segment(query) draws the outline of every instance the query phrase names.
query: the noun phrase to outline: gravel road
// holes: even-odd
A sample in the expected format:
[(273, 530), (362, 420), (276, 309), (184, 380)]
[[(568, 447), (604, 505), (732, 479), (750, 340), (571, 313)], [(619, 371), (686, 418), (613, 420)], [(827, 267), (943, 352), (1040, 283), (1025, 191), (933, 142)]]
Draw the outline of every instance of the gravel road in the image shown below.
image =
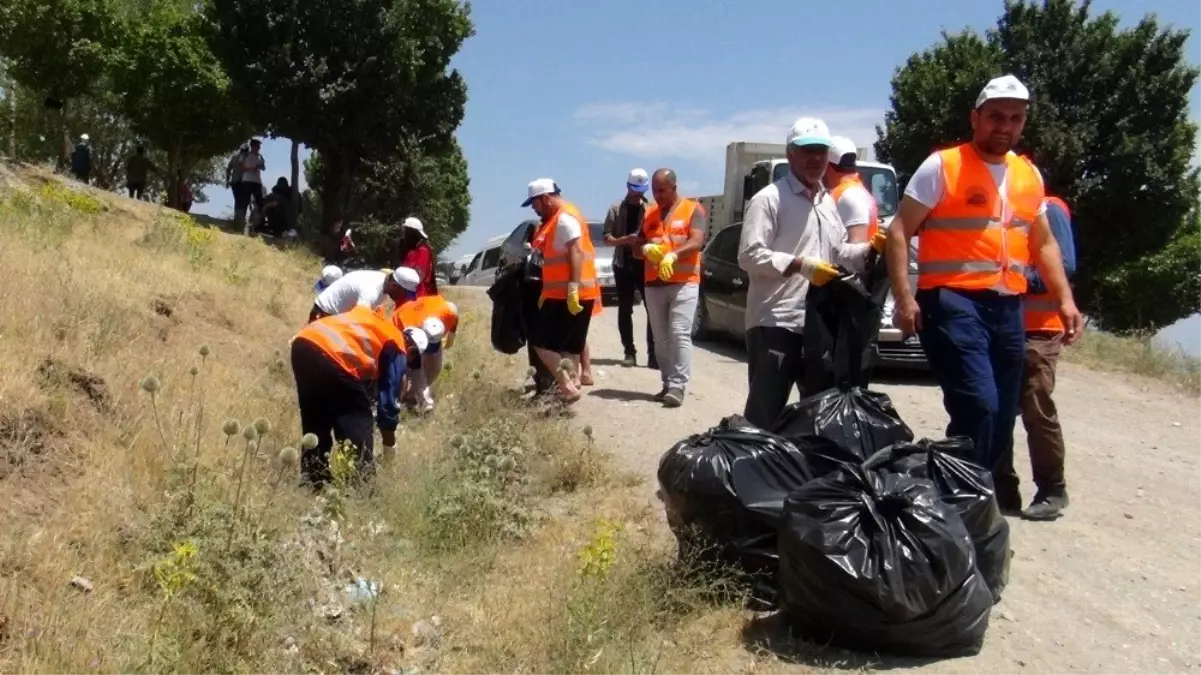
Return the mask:
[[(1072, 502), (1065, 518), (1047, 524), (1011, 520), (1014, 556), (1010, 584), (994, 613), (984, 650), (977, 657), (923, 664), (878, 662), (873, 668), (912, 667), (933, 672), (1201, 672), (1201, 486), (1198, 469), (1201, 428), (1198, 401), (1172, 393), (1159, 385), (1064, 365), (1060, 370), (1056, 397), (1068, 444), (1068, 480)], [(653, 500), (657, 462), (662, 452), (678, 439), (710, 427), (726, 415), (741, 412), (746, 392), (746, 366), (739, 344), (699, 344), (694, 354), (692, 384), (683, 408), (665, 409), (650, 399), (659, 389), (658, 373), (645, 368), (623, 368), (614, 307), (593, 321), (590, 340), (597, 380), (576, 408), (580, 424), (592, 424), (597, 442), (611, 451), (624, 469), (644, 475), (647, 500)], [(928, 378), (894, 375), (874, 387), (890, 395), (899, 412), (918, 436), (942, 437), (946, 423), (939, 390)], [(1019, 462), (1026, 500), (1033, 494), (1027, 462)], [(644, 336), (644, 310), (635, 308), (635, 336)], [(1016, 447), (1024, 454), (1025, 438), (1019, 423)]]

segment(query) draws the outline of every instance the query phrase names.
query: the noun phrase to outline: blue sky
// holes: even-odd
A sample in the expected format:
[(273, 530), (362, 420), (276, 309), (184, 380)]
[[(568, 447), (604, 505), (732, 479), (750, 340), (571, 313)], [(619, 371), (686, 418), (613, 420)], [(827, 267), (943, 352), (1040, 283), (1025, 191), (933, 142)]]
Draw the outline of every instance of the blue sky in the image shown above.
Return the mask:
[[(909, 55), (939, 41), (941, 30), (986, 29), (995, 24), (1002, 2), (950, 0), (860, 0), (850, 5), (779, 0), (655, 0), (549, 4), (530, 0), (489, 0), (472, 4), (476, 32), (453, 62), (467, 79), (469, 102), (459, 136), (468, 160), (473, 198), (470, 227), (445, 254), (449, 260), (473, 251), (490, 237), (506, 233), (531, 213), (520, 206), (528, 180), (552, 176), (588, 217), (601, 219), (608, 205), (623, 193), (626, 172), (634, 166), (675, 168), (684, 192), (699, 196), (721, 192), (725, 144), (734, 141), (781, 142), (793, 119), (805, 114), (824, 118), (834, 133), (848, 136), (861, 146), (870, 145), (889, 102), (891, 75)], [(1129, 24), (1152, 12), (1163, 22), (1194, 29), (1187, 49), (1195, 63), (1201, 61), (1198, 35), (1201, 11), (1196, 0), (1098, 0), (1092, 4), (1095, 12), (1113, 9)], [(288, 174), (288, 141), (268, 141), (264, 146), (269, 181)], [(195, 210), (215, 215), (233, 210), (227, 190), (209, 189), (213, 201)], [(1201, 352), (1201, 318), (1179, 333), (1192, 342), (1189, 352)], [(1193, 90), (1193, 113), (1201, 108), (1201, 90)]]

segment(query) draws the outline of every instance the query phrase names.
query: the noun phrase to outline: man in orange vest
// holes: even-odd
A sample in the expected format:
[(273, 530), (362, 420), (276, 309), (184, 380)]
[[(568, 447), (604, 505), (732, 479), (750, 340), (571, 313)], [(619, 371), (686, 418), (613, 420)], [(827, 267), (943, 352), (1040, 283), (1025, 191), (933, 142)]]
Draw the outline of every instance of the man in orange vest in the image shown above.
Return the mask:
[(646, 208), (636, 248), (637, 256), (644, 259), (645, 303), (655, 347), (654, 352), (661, 376), (662, 388), (655, 398), (668, 407), (679, 407), (683, 402), (691, 372), (692, 343), (691, 333), (698, 300), (701, 269), (700, 253), (704, 243), (705, 211), (695, 200), (679, 198), (675, 171), (662, 167), (653, 173), (651, 184), (655, 202)]
[(377, 419), (386, 455), (395, 450), (395, 431), (399, 422), (399, 408), (396, 398), (398, 387), (407, 369), (418, 362), (427, 345), (427, 337), (419, 330), (400, 330), (369, 307), (357, 306), (349, 311), (315, 320), (304, 327), (291, 342), (291, 362), (296, 384), (303, 433), (317, 435), (318, 443), (315, 448), (304, 450), (301, 467), (304, 480), (318, 489), (330, 480), (328, 458), (334, 439), (348, 441), (357, 449), (356, 466), (364, 478), (373, 472), (372, 384), (378, 377)]
[[(1021, 418), (1026, 431), (1033, 478), (1037, 490), (1030, 506), (1021, 513), (1024, 519), (1042, 521), (1057, 519), (1068, 505), (1065, 477), (1065, 446), (1062, 430), (1052, 396), (1058, 359), (1064, 342), (1065, 326), (1054, 301), (1037, 270), (1027, 271), (1028, 291), (1023, 301), (1024, 324), (1026, 333), (1025, 370), (1020, 402)], [(1061, 249), (1065, 274), (1070, 278), (1076, 270), (1075, 249), (1069, 208), (1063, 200), (1054, 196), (1047, 196), (1047, 219), (1052, 233)], [(1014, 469), (1014, 454), (1003, 457), (998, 471), (1004, 484), (1018, 485), (1018, 478)]]
[(457, 305), (440, 295), (428, 295), (405, 303), (396, 308), (392, 314), (392, 322), (399, 329), (420, 328), (428, 339), (428, 346), (422, 353), (420, 368), (410, 370), (404, 382), (402, 401), (408, 396), (415, 396), (418, 412), (425, 414), (433, 411), (434, 402), (430, 387), (442, 371), (443, 349), (452, 347), (459, 320)]
[[(532, 247), (542, 257), (542, 289), (539, 301), (539, 311), (532, 337), (537, 354), (547, 368), (556, 375), (560, 397), (569, 404), (581, 397), (581, 356), (586, 348), (589, 327), (595, 304), (600, 303), (600, 287), (597, 281), (594, 250), (587, 221), (576, 206), (564, 199), (554, 181), (549, 178), (540, 178), (529, 183), (523, 207), (531, 207), (543, 222), (533, 236)], [(564, 372), (559, 366), (564, 357), (574, 365), (570, 374)]]
[(828, 164), (823, 180), (833, 199), (846, 231), (846, 242), (851, 243), (869, 242), (879, 230), (878, 207), (872, 194), (863, 184), (857, 169), (857, 150), (853, 142), (848, 138), (836, 136), (831, 139)]
[[(917, 334), (944, 395), (944, 406), (949, 415), (948, 436), (967, 436), (973, 440), (976, 462), (995, 473), (997, 501), (1005, 513), (1014, 514), (1022, 510), (1019, 488), (996, 470), (1001, 459), (1012, 452), (1014, 421), (1017, 417), (1023, 376), (1025, 341), (1021, 297), (1027, 290), (1026, 270), (1037, 265), (1065, 326), (1065, 345), (1078, 339), (1084, 325), (1066, 278), (1060, 250), (1046, 220), (1043, 178), (1032, 163), (1012, 152), (1026, 122), (1029, 92), (1017, 78), (1008, 75), (991, 80), (979, 94), (971, 118), (973, 133), (971, 141), (931, 154), (913, 174), (897, 215), (888, 230), (888, 267), (897, 308), (893, 319), (905, 335)], [(917, 295), (908, 282), (908, 243), (920, 230)]]

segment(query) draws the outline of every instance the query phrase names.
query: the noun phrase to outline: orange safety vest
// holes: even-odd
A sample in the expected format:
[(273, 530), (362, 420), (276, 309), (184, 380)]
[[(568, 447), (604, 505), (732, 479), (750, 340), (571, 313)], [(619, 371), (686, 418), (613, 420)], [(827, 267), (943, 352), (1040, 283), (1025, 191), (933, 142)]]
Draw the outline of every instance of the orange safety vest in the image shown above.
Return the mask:
[(382, 318), (374, 310), (359, 306), (347, 312), (322, 318), (310, 323), (296, 335), (296, 339), (304, 339), (320, 348), (326, 355), (346, 372), (360, 379), (374, 379), (377, 375), (378, 360), (386, 344), (390, 342), (395, 343), (401, 352), (405, 351), (405, 339), (393, 324)]
[[(680, 199), (672, 207), (667, 219), (668, 223), (665, 229), (659, 204), (652, 204), (646, 210), (643, 221), (643, 236), (647, 242), (662, 245), (665, 249), (665, 253), (673, 251), (687, 243), (692, 233), (691, 225), (696, 209), (701, 207), (696, 201), (688, 199)], [(678, 257), (673, 266), (673, 273), (666, 283), (682, 284), (687, 283), (699, 283), (701, 276), (700, 250), (694, 250)], [(660, 281), (657, 269), (652, 265), (645, 265), (645, 281)]]
[(542, 298), (567, 300), (569, 282), (571, 281), (571, 264), (568, 250), (558, 251), (553, 250), (556, 228), (560, 215), (566, 213), (574, 217), (582, 227), (579, 243), (583, 258), (579, 282), (579, 301), (600, 299), (600, 292), (595, 269), (595, 254), (590, 235), (589, 225), (577, 207), (570, 203), (564, 201), (561, 208), (535, 232), (532, 243), (533, 248), (540, 251), (543, 257), (542, 276)]
[[(1049, 292), (1043, 293), (1028, 293), (1023, 300), (1023, 308), (1025, 331), (1032, 332), (1064, 333), (1066, 329), (1058, 310), (1058, 304)], [(1047, 196), (1048, 206), (1055, 204), (1062, 208), (1070, 219), (1071, 213), (1064, 201), (1058, 197)]]
[(867, 229), (867, 237), (869, 241), (879, 230), (878, 206), (871, 192), (864, 186), (860, 177), (857, 173), (851, 173), (844, 177), (835, 188), (831, 191), (831, 195), (837, 205), (841, 197), (851, 186), (857, 185), (865, 190), (871, 202), (871, 209), (869, 219), (866, 225)]
[(1006, 157), (1007, 172), (1005, 181), (1006, 197), (1004, 202), (986, 164), (969, 142), (940, 152), (945, 191), (920, 228), (920, 246), (918, 250), (918, 288), (925, 289), (945, 287), (966, 290), (995, 290), (1012, 294), (1024, 294), (1027, 288), (1025, 273), (1030, 262), (1029, 231), (1045, 195), (1037, 170), (1028, 160), (1011, 152)]
[(407, 328), (420, 328), (423, 322), (428, 318), (435, 317), (442, 321), (446, 329), (447, 334), (454, 333), (457, 329), (458, 315), (457, 306), (440, 295), (427, 295), (405, 303), (398, 307), (392, 314), (392, 321), (396, 328), (402, 331)]

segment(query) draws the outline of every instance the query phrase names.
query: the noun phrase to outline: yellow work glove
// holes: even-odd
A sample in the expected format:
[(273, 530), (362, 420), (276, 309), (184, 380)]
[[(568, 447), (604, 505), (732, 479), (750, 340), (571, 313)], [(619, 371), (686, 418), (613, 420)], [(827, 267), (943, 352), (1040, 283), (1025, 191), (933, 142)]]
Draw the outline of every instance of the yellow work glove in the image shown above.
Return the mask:
[(580, 303), (579, 294), (579, 285), (576, 283), (569, 283), (568, 288), (567, 307), (569, 312), (573, 315), (577, 315), (584, 310)]
[(883, 254), (885, 251), (887, 240), (887, 235), (885, 231), (878, 231), (870, 240), (871, 247), (879, 254)]
[(666, 282), (670, 279), (674, 272), (674, 263), (677, 258), (676, 254), (670, 252), (662, 256), (658, 266), (658, 275), (661, 280)]
[(643, 256), (657, 266), (661, 261), (665, 253), (665, 252), (661, 246), (657, 244), (647, 244), (642, 247)]
[(828, 262), (814, 257), (806, 257), (801, 259), (800, 268), (801, 273), (816, 286), (823, 286), (832, 280), (840, 276), (840, 271)]
[(542, 308), (544, 303), (545, 297), (544, 295), (540, 295), (537, 306), (539, 310), (540, 309)]

